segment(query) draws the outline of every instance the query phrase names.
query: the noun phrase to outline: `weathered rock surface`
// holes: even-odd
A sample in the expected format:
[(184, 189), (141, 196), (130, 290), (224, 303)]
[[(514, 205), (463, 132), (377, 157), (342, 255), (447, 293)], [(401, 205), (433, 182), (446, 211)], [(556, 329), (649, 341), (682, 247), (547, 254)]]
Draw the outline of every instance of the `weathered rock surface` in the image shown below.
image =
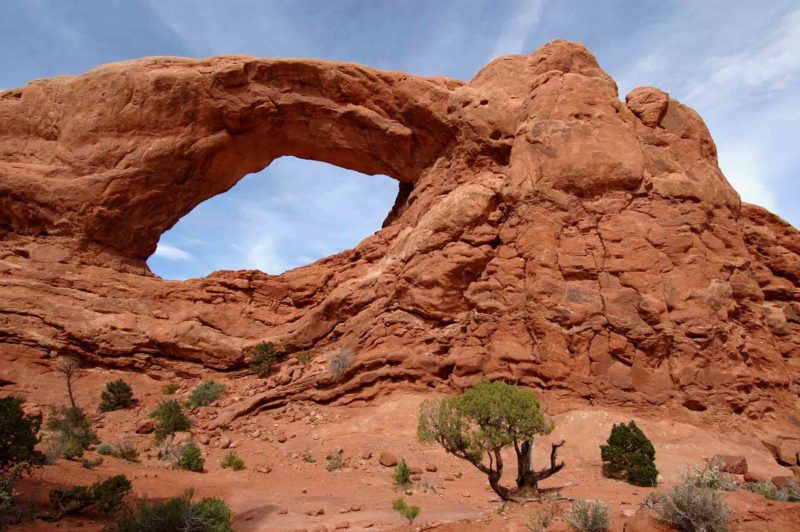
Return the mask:
[[(490, 63), (469, 83), (376, 70), (348, 63), (227, 56), (207, 59), (150, 58), (103, 66), (79, 76), (37, 80), (0, 95), (0, 355), (5, 363), (23, 357), (49, 359), (60, 353), (73, 353), (89, 363), (159, 371), (191, 372), (195, 362), (223, 370), (242, 367), (245, 348), (268, 338), (290, 353), (302, 350), (324, 355), (345, 347), (356, 353), (352, 368), (336, 381), (319, 365), (285, 379), (237, 405), (240, 414), (298, 397), (319, 401), (370, 397), (398, 387), (463, 387), (483, 378), (512, 380), (543, 389), (552, 396), (580, 398), (598, 403), (743, 413), (754, 418), (794, 400), (800, 385), (800, 236), (793, 227), (759, 207), (744, 205), (718, 168), (714, 142), (699, 115), (656, 88), (638, 88), (621, 103), (615, 83), (582, 45), (556, 40), (528, 56), (505, 56)], [(384, 173), (399, 180), (399, 195), (383, 229), (350, 250), (274, 277), (257, 271), (225, 271), (185, 282), (164, 281), (150, 273), (145, 263), (161, 234), (202, 201), (231, 188), (241, 177), (286, 154), (315, 159), (371, 174)]]

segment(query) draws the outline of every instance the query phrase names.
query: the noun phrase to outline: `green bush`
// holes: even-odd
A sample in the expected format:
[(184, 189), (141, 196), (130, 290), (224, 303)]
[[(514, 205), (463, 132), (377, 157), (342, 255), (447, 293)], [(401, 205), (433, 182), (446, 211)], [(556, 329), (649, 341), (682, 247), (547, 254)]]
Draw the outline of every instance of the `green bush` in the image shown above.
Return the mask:
[(172, 395), (177, 391), (179, 387), (177, 384), (173, 383), (169, 383), (162, 386), (161, 391), (163, 395)]
[(399, 489), (403, 489), (407, 487), (411, 484), (411, 471), (404, 458), (396, 467), (393, 475), (394, 483), (395, 487)]
[(46, 428), (54, 433), (51, 443), (53, 454), (68, 459), (82, 456), (84, 450), (90, 445), (98, 442), (97, 437), (91, 429), (90, 424), (83, 411), (78, 407), (67, 407), (63, 406), (56, 409), (51, 407), (49, 419), (46, 424)]
[(198, 446), (194, 442), (190, 441), (181, 446), (178, 452), (178, 458), (175, 464), (175, 466), (179, 469), (187, 470), (195, 472), (202, 472), (204, 465), (204, 459)]
[(793, 502), (800, 502), (800, 484), (796, 481), (792, 480), (786, 485), (780, 489), (770, 482), (763, 482), (747, 483), (742, 487), (746, 490), (770, 500)]
[(105, 456), (109, 456), (114, 454), (114, 449), (112, 445), (108, 443), (102, 443), (97, 446), (96, 451), (99, 454)]
[(235, 451), (229, 451), (225, 456), (221, 464), (222, 468), (229, 468), (235, 471), (239, 471), (245, 469), (245, 464), (242, 458), (237, 455)]
[(157, 424), (155, 435), (157, 441), (162, 441), (167, 435), (186, 430), (191, 427), (191, 422), (184, 412), (179, 402), (173, 399), (169, 399), (161, 401), (154, 411), (150, 412), (150, 417), (156, 420)]
[(341, 452), (335, 452), (329, 453), (326, 457), (327, 463), (325, 468), (329, 471), (334, 471), (339, 470), (343, 467), (344, 463), (344, 453), (340, 451)]
[(133, 392), (131, 387), (123, 379), (119, 379), (106, 384), (106, 388), (101, 393), (100, 411), (107, 412), (130, 407), (133, 403)]
[(604, 470), (608, 475), (619, 478), (625, 478), (632, 484), (642, 486), (656, 486), (658, 474), (655, 463), (655, 450), (651, 442), (637, 426), (633, 420), (628, 424), (614, 424), (606, 445), (601, 445), (601, 455)]
[(38, 465), (44, 463), (44, 455), (34, 449), (38, 441), (38, 434), (41, 424), (41, 418), (24, 415), (21, 406), (22, 400), (15, 397), (1, 397), (0, 402), (0, 473), (15, 467), (19, 464)]
[(568, 525), (580, 532), (601, 532), (606, 530), (610, 527), (611, 523), (606, 505), (602, 501), (592, 500), (576, 500), (572, 505), (569, 511), (565, 514), (564, 518)]
[(671, 492), (661, 495), (659, 503), (656, 507), (656, 514), (659, 519), (668, 523), (683, 532), (727, 532), (730, 518), (728, 509), (720, 495), (715, 490), (696, 486), (690, 483), (685, 483), (674, 488)]
[(295, 357), (298, 362), (299, 363), (304, 366), (308, 365), (312, 359), (312, 354), (306, 351), (301, 351), (295, 355)]
[(209, 405), (221, 397), (225, 391), (225, 386), (212, 380), (206, 380), (193, 389), (188, 400), (189, 407), (207, 406)]
[(88, 486), (79, 486), (68, 488), (56, 488), (50, 491), (49, 500), (56, 513), (55, 518), (58, 519), (64, 515), (72, 513), (77, 513), (91, 506), (104, 515), (111, 515), (119, 509), (123, 499), (131, 491), (131, 482), (123, 475), (118, 475)]
[(120, 441), (116, 446), (113, 451), (113, 456), (132, 462), (139, 462), (139, 452), (132, 441)]
[(193, 493), (189, 492), (180, 497), (175, 497), (162, 502), (152, 503), (145, 501), (140, 503), (116, 523), (115, 532), (173, 532), (177, 530), (192, 532), (229, 532), (233, 530), (231, 526), (234, 515), (221, 498), (205, 498), (195, 503), (191, 501)]
[(250, 363), (250, 368), (254, 373), (260, 377), (267, 377), (278, 360), (279, 354), (272, 342), (260, 342), (254, 346)]
[(411, 525), (421, 512), (420, 508), (417, 506), (409, 506), (403, 498), (399, 498), (393, 501), (392, 508), (399, 513), (403, 517), (408, 520), (409, 524)]
[(328, 369), (334, 377), (334, 381), (339, 381), (349, 368), (354, 360), (354, 353), (348, 349), (342, 349), (339, 353), (331, 355), (328, 359)]
[(82, 467), (90, 470), (95, 468), (103, 463), (102, 457), (98, 457), (93, 459), (89, 458), (82, 458), (81, 463)]

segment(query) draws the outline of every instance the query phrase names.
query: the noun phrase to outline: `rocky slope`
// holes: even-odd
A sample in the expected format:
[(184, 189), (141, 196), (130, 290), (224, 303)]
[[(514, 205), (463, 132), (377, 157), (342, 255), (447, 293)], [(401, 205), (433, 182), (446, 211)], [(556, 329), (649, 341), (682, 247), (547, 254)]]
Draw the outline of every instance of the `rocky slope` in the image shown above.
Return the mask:
[[(270, 339), (289, 353), (306, 350), (319, 360), (344, 347), (356, 353), (353, 365), (337, 382), (317, 363), (309, 369), (287, 362), (239, 414), (297, 398), (324, 402), (369, 397), (399, 387), (462, 387), (482, 378), (515, 380), (538, 388), (551, 397), (612, 405), (733, 412), (756, 418), (776, 408), (794, 406), (800, 385), (800, 236), (794, 228), (759, 207), (742, 204), (718, 167), (714, 142), (699, 115), (654, 87), (637, 88), (620, 102), (615, 83), (582, 45), (556, 40), (528, 56), (505, 56), (490, 63), (469, 82), (380, 71), (349, 63), (228, 56), (206, 59), (150, 58), (103, 66), (79, 76), (38, 80), (0, 95), (0, 356), (2, 360), (39, 359), (46, 365), (56, 354), (71, 353), (91, 364), (133, 368), (155, 375), (194, 372), (198, 363), (221, 370), (243, 367), (246, 347)], [(350, 250), (275, 277), (257, 271), (217, 272), (206, 278), (174, 283), (154, 276), (144, 264), (161, 235), (194, 207), (284, 154), (314, 159), (371, 174), (382, 173), (399, 180), (399, 195), (383, 229)]]

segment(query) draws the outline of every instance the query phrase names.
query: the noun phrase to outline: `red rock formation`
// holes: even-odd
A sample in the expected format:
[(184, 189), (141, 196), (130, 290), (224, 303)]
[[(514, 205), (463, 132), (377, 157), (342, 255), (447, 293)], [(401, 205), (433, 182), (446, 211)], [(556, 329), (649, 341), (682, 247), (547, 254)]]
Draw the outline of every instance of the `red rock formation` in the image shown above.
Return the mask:
[[(354, 364), (337, 383), (326, 372), (285, 366), (249, 409), (297, 397), (326, 401), (352, 396), (367, 397), (396, 386), (465, 386), (481, 378), (508, 379), (600, 403), (731, 411), (756, 416), (790, 402), (800, 386), (800, 240), (797, 230), (759, 207), (743, 205), (718, 168), (714, 143), (700, 116), (656, 88), (638, 88), (621, 103), (615, 83), (582, 45), (556, 40), (529, 56), (503, 56), (483, 68), (470, 83), (381, 71), (346, 63), (225, 56), (202, 60), (150, 58), (103, 66), (82, 75), (41, 80), (0, 94), (0, 348), (3, 360), (71, 353), (93, 363), (148, 370), (186, 370), (188, 361), (222, 369), (241, 367), (245, 347), (269, 338), (289, 352), (308, 350), (320, 359), (343, 346), (356, 352)], [(384, 173), (400, 181), (399, 197), (382, 230), (350, 250), (275, 277), (257, 271), (221, 272), (186, 282), (163, 281), (149, 272), (145, 263), (161, 235), (194, 207), (284, 154), (319, 160), (367, 173)]]

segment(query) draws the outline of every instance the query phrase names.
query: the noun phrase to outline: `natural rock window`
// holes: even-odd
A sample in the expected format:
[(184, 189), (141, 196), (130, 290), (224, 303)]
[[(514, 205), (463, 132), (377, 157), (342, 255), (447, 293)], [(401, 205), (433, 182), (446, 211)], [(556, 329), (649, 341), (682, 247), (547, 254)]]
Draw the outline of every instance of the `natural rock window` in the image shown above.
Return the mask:
[(378, 230), (392, 207), (398, 192), (398, 181), (382, 175), (370, 176), (324, 163), (291, 157), (282, 157), (263, 170), (245, 177), (229, 190), (200, 204), (160, 237), (157, 251), (147, 261), (151, 270), (162, 278), (178, 280), (205, 276), (216, 270), (256, 269), (272, 274), (277, 274), (353, 247), (363, 239)]

